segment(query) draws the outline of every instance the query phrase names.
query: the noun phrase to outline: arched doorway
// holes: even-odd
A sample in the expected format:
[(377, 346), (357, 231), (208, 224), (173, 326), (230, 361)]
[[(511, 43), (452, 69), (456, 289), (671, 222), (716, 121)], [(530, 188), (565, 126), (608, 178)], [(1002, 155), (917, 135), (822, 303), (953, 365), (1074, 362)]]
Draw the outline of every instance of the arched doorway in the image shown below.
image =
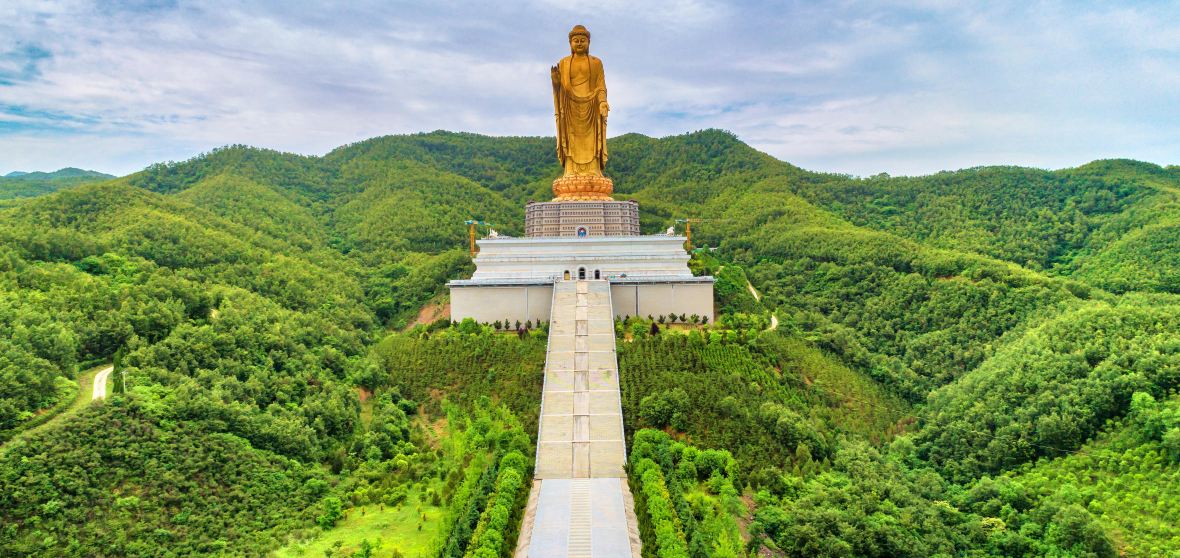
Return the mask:
[(569, 270), (565, 270), (563, 276), (564, 280), (568, 280), (567, 281), (571, 279), (571, 274)]
[(585, 280), (586, 278), (586, 270), (583, 266), (578, 269), (578, 276), (579, 280)]
[(600, 272), (601, 271), (597, 269), (595, 270), (594, 271), (594, 279), (599, 280), (597, 279), (601, 279)]

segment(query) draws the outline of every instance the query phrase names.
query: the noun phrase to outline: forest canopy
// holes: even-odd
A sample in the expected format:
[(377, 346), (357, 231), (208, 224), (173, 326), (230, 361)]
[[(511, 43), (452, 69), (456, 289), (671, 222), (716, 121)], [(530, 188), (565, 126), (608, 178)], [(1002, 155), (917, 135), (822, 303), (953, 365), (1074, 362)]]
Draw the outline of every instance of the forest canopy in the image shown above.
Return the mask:
[[(609, 140), (617, 198), (639, 200), (644, 232), (659, 232), (684, 217), (709, 219), (693, 227), (693, 271), (716, 276), (717, 315), (708, 323), (637, 316), (615, 323), (632, 485), (645, 546), (661, 556), (1157, 556), (1180, 552), (1175, 481), (1180, 470), (1180, 168), (1112, 159), (1061, 170), (983, 167), (916, 177), (855, 177), (806, 171), (752, 149), (726, 131), (710, 130), (659, 139), (630, 134)], [(447, 303), (445, 282), (471, 274), (464, 219), (484, 220), (505, 235), (521, 235), (525, 201), (547, 199), (556, 168), (550, 138), (503, 138), (436, 132), (368, 139), (317, 157), (233, 145), (119, 178), (89, 175), (0, 179), (0, 555), (349, 555), (504, 556), (511, 552), (528, 491), (546, 345), (546, 323), (517, 328), (436, 319)], [(92, 404), (83, 380), (99, 365), (114, 365), (109, 398)]]

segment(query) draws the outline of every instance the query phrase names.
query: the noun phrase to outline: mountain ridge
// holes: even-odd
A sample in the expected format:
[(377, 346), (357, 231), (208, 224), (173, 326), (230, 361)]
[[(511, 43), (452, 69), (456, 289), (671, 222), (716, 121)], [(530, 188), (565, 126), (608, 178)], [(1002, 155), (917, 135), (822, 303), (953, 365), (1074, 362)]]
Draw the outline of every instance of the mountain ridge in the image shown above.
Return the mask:
[(67, 167), (53, 172), (33, 172), (13, 171), (0, 178), (0, 207), (16, 199), (35, 197), (79, 185), (94, 182), (115, 178), (113, 175), (71, 167)]
[(50, 178), (76, 178), (80, 177), (87, 178), (114, 178), (115, 176), (97, 171), (81, 169), (74, 167), (65, 167), (52, 172), (36, 171), (12, 171), (1, 178), (43, 179)]

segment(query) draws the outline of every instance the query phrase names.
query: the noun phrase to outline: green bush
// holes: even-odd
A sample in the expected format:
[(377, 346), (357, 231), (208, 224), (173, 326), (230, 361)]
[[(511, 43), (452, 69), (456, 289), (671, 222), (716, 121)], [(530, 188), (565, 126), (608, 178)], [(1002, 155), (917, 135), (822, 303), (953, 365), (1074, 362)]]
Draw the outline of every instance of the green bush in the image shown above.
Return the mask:
[(330, 529), (343, 517), (343, 507), (341, 502), (337, 497), (330, 496), (324, 498), (321, 502), (322, 512), (316, 519), (317, 524), (325, 530)]

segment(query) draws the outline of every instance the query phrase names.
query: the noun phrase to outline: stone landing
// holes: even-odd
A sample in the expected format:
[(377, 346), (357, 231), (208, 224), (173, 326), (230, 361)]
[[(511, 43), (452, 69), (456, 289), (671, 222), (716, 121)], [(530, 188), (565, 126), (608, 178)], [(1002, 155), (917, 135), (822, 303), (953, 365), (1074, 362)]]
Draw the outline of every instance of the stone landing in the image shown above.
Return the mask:
[(548, 348), (538, 441), (535, 476), (515, 554), (516, 558), (595, 558), (640, 557), (640, 544), (634, 508), (624, 470), (626, 460), (610, 286), (606, 280), (556, 281), (551, 308)]

